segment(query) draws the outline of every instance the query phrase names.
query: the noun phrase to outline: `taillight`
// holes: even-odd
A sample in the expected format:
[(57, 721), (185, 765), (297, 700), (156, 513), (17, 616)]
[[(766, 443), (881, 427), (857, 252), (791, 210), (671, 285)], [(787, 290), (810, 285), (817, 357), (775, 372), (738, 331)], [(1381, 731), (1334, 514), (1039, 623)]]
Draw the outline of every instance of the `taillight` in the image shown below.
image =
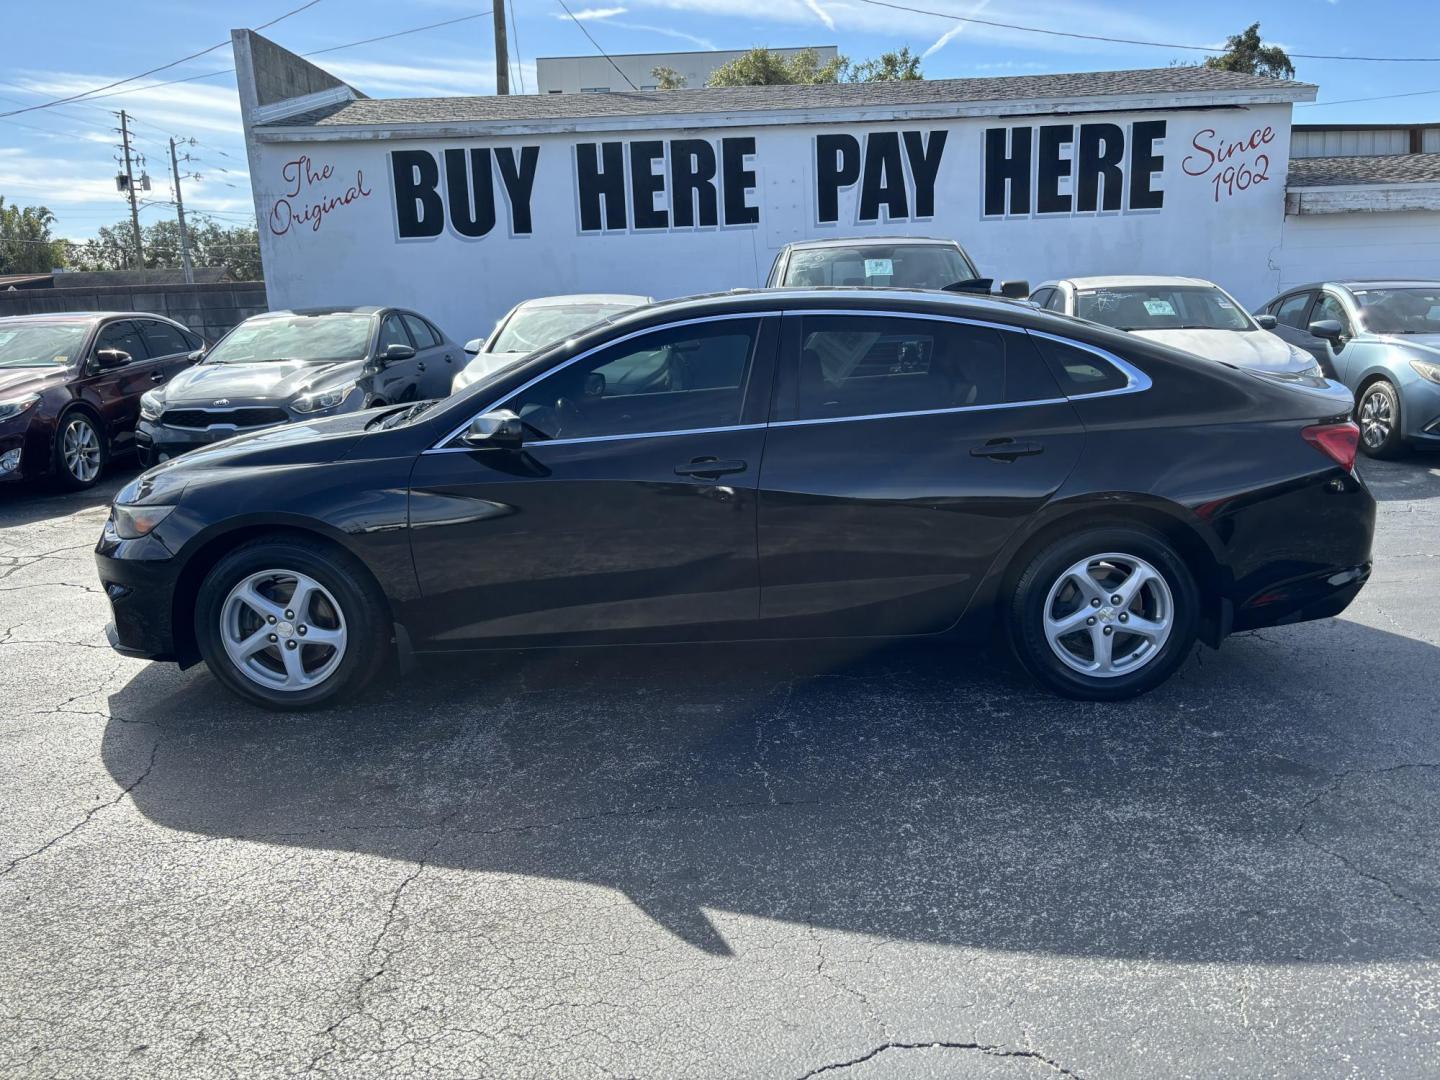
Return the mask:
[(1314, 425), (1304, 428), (1301, 433), (1305, 439), (1347, 471), (1353, 470), (1357, 452), (1360, 432), (1358, 427), (1353, 421)]

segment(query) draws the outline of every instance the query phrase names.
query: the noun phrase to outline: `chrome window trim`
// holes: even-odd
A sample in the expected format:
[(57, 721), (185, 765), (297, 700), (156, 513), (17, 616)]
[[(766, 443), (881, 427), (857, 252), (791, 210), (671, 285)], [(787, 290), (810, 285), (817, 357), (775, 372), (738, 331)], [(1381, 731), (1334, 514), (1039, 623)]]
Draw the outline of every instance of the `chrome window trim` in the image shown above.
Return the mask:
[(1154, 385), (1147, 374), (1108, 350), (1056, 334), (998, 322), (931, 312), (911, 312), (872, 308), (818, 309), (755, 311), (704, 316), (643, 328), (589, 349), (540, 374), (475, 413), (421, 454), (473, 453), (471, 446), (446, 446), (466, 430), (476, 417), (497, 409), (543, 379), (599, 351), (652, 332), (703, 323), (739, 319), (763, 319), (767, 317), (866, 316), (951, 322), (1045, 338), (1095, 355), (1125, 376), (1127, 385), (1115, 389), (1043, 399), (840, 417), (802, 419), (690, 429), (545, 440), (534, 445), (569, 445), (760, 429), (768, 427), (792, 427), (1008, 409), (1062, 404), (1072, 401), (1139, 393)]

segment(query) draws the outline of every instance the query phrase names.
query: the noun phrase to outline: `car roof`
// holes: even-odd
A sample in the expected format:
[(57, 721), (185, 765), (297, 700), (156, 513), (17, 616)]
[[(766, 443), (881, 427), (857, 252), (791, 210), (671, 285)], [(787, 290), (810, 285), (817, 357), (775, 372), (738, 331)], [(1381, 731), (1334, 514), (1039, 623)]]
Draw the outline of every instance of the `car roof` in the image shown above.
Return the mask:
[(631, 307), (649, 304), (654, 301), (651, 297), (633, 294), (581, 293), (539, 297), (523, 301), (516, 308), (604, 304)]
[(66, 312), (44, 313), (0, 317), (0, 322), (9, 323), (17, 322), (36, 323), (79, 322), (92, 322), (103, 319), (114, 318), (149, 318), (175, 322), (173, 318), (158, 313), (139, 311), (83, 311), (81, 312)]
[(371, 315), (390, 310), (390, 307), (374, 305), (356, 305), (352, 306), (317, 307), (273, 310), (261, 313), (250, 318), (264, 318), (270, 316), (319, 316), (335, 314), (360, 314)]
[(837, 248), (907, 244), (914, 245), (939, 245), (955, 247), (961, 246), (958, 240), (931, 237), (911, 236), (883, 236), (863, 237), (829, 238), (790, 242), (785, 246), (786, 250), (817, 249), (833, 247)]
[(1096, 275), (1098, 276), (1073, 277), (1059, 280), (1067, 283), (1078, 289), (1145, 287), (1188, 287), (1219, 288), (1215, 283), (1205, 279), (1183, 276), (1145, 275)]

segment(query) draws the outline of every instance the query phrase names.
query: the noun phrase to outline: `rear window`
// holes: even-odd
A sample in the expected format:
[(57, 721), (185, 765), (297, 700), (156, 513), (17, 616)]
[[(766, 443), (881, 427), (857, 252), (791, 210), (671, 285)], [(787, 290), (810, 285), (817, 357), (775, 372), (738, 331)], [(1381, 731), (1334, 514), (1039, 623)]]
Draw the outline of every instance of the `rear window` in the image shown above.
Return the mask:
[(1129, 381), (1126, 375), (1092, 351), (1049, 338), (1032, 335), (1035, 344), (1048, 364), (1063, 393), (1068, 396), (1097, 393), (1125, 388)]

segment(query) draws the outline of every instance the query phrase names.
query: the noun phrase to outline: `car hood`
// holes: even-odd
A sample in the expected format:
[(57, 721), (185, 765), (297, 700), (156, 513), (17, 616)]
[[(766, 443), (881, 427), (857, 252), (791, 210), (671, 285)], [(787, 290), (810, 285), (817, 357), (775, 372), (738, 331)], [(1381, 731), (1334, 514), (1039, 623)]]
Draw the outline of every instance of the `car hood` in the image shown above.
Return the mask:
[(1406, 334), (1402, 335), (1388, 334), (1379, 334), (1377, 338), (1385, 343), (1413, 348), (1418, 352), (1422, 353), (1427, 360), (1436, 361), (1440, 356), (1440, 334)]
[(167, 406), (213, 406), (222, 399), (231, 407), (262, 403), (286, 402), (302, 393), (352, 381), (359, 377), (363, 369), (363, 362), (314, 363), (273, 361), (248, 364), (199, 364), (184, 370), (165, 385), (163, 396)]
[(454, 379), (453, 389), (458, 390), (467, 387), (496, 372), (512, 366), (532, 354), (525, 352), (497, 352), (477, 354)]
[(1237, 331), (1206, 329), (1132, 330), (1135, 335), (1207, 358), (1247, 368), (1269, 371), (1303, 371), (1314, 367), (1315, 359), (1303, 350), (1294, 348), (1273, 333), (1263, 330)]
[(0, 368), (0, 399), (8, 399), (42, 391), (65, 381), (70, 375), (68, 368), (58, 367), (40, 368)]

